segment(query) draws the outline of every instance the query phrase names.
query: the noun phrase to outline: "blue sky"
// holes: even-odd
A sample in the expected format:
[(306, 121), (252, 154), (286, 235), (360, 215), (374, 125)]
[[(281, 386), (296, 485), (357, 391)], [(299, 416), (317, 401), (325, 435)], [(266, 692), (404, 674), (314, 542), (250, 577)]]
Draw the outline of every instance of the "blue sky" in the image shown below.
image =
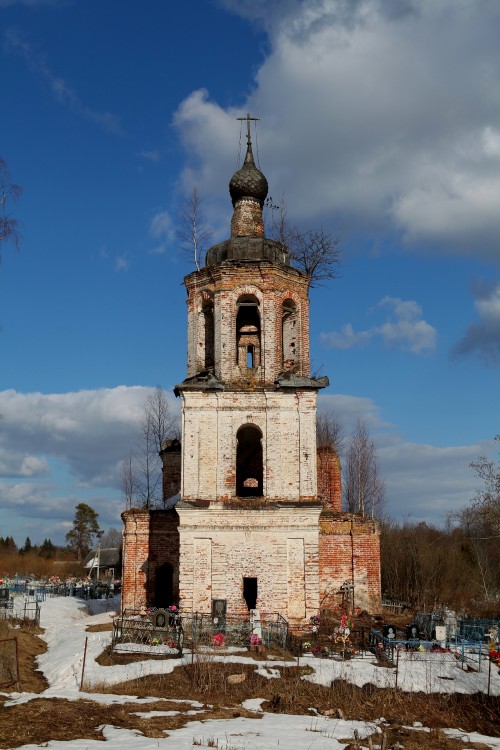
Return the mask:
[(88, 502), (98, 510), (103, 527), (121, 525), (120, 464), (133, 445), (142, 406), (151, 386), (170, 388), (185, 377), (186, 329), (184, 275), (192, 270), (174, 235), (180, 204), (193, 185), (199, 188), (215, 242), (228, 236), (231, 210), (227, 183), (238, 165), (240, 126), (236, 118), (249, 112), (261, 118), (257, 130), (258, 157), (275, 201), (285, 199), (290, 219), (304, 228), (321, 226), (342, 240), (342, 277), (311, 292), (311, 346), (313, 367), (330, 376), (331, 386), (321, 397), (323, 407), (336, 411), (348, 434), (358, 416), (366, 421), (375, 440), (387, 491), (387, 512), (395, 518), (442, 523), (447, 514), (466, 503), (478, 485), (468, 466), (478, 454), (489, 453), (499, 428), (500, 302), (500, 100), (498, 96), (500, 7), (496, 0), (283, 0), (194, 0), (190, 3), (53, 0), (0, 0), (0, 76), (1, 84), (0, 153), (24, 194), (10, 210), (23, 223), (21, 252), (2, 248), (0, 287), (0, 536), (62, 542), (78, 501)]

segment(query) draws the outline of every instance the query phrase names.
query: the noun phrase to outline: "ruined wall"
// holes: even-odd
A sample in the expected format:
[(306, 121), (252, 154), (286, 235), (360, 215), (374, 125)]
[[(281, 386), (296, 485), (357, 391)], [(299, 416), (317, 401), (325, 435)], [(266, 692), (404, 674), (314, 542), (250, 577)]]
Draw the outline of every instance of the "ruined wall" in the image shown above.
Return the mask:
[(380, 552), (380, 528), (376, 521), (351, 514), (323, 512), (320, 518), (319, 558), (320, 562), (320, 595), (322, 608), (337, 609), (343, 600), (339, 590), (344, 581), (354, 582), (354, 601), (356, 609), (374, 612), (380, 611), (381, 603)]
[(180, 441), (176, 439), (168, 439), (163, 442), (160, 457), (162, 461), (162, 497), (164, 502), (180, 492), (181, 484), (182, 458)]
[(243, 581), (244, 577), (257, 579), (257, 608), (264, 612), (279, 612), (292, 623), (299, 624), (318, 611), (319, 603), (318, 528), (319, 506), (276, 508), (248, 507), (251, 501), (247, 501), (247, 508), (243, 502), (239, 508), (226, 509), (219, 505), (208, 508), (179, 508), (181, 557), (180, 562), (180, 575), (181, 607), (188, 611), (210, 612), (212, 599), (226, 599), (228, 615), (248, 615), (248, 607), (243, 595)]
[(176, 511), (148, 510), (132, 509), (121, 514), (124, 523), (123, 544), (122, 586), (122, 609), (138, 609), (142, 607), (165, 606), (165, 601), (161, 587), (157, 586), (157, 575), (162, 566), (172, 566), (171, 593), (172, 601), (166, 604), (177, 603), (179, 596), (179, 581), (178, 570), (179, 548), (178, 517)]
[(317, 448), (317, 477), (318, 497), (322, 502), (325, 509), (337, 512), (342, 512), (341, 466), (340, 461), (338, 456), (332, 447), (328, 446), (322, 446)]

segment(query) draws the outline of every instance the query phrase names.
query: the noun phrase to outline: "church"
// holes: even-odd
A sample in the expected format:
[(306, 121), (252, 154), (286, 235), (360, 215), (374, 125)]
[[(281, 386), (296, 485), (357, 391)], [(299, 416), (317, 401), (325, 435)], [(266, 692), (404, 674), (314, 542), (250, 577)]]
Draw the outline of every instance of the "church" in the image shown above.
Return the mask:
[(347, 604), (351, 610), (380, 610), (380, 578), (379, 527), (375, 520), (342, 511), (340, 461), (331, 447), (316, 447), (317, 392), (328, 385), (328, 378), (311, 376), (309, 345), (309, 277), (291, 264), (286, 246), (265, 236), (263, 208), (268, 191), (267, 179), (254, 162), (248, 115), (247, 120), (247, 152), (242, 166), (232, 177), (228, 186), (233, 208), (230, 238), (208, 249), (204, 266), (184, 278), (187, 295), (187, 377), (174, 388), (182, 404), (182, 441), (166, 440), (162, 450), (165, 509), (131, 509), (123, 512), (124, 530), (122, 608), (127, 610), (174, 605), (189, 613), (223, 611), (228, 615), (247, 617), (250, 610), (281, 614), (292, 627), (303, 625), (322, 610), (336, 610)]

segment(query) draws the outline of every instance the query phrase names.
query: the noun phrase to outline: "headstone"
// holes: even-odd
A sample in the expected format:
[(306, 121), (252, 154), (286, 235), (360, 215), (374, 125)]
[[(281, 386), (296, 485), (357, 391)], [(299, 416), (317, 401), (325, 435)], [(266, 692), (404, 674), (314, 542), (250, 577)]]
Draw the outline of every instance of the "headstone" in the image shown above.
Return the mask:
[(224, 632), (226, 623), (227, 603), (227, 599), (212, 599), (212, 621), (219, 631), (220, 632)]
[(256, 609), (250, 609), (250, 622), (252, 629), (252, 634), (262, 639), (262, 629), (260, 617), (260, 611)]
[(436, 640), (442, 642), (446, 641), (446, 626), (442, 625), (436, 625), (435, 630), (435, 636)]
[(409, 640), (419, 640), (419, 633), (417, 625), (414, 623), (412, 623), (406, 626), (406, 639)]
[(454, 640), (456, 636), (457, 626), (458, 626), (457, 619), (455, 612), (447, 609), (446, 614), (445, 625), (447, 630), (447, 634), (448, 640)]
[(383, 631), (383, 636), (388, 639), (393, 640), (396, 638), (396, 627), (393, 625), (388, 624), (384, 626)]
[(167, 611), (159, 609), (153, 613), (153, 623), (155, 628), (163, 628), (167, 626), (169, 613)]

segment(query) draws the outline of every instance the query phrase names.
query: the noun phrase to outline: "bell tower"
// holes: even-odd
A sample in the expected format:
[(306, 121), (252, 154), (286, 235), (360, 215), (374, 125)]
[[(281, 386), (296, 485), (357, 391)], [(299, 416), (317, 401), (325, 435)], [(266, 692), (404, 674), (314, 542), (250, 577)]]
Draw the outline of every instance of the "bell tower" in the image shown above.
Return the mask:
[(247, 118), (247, 148), (243, 165), (232, 177), (228, 186), (233, 207), (230, 238), (208, 249), (204, 267), (183, 279), (187, 290), (188, 342), (186, 378), (174, 389), (182, 404), (182, 442), (165, 440), (161, 452), (164, 468), (164, 504), (162, 509), (134, 507), (124, 512), (124, 541), (122, 607), (126, 609), (175, 603), (186, 613), (225, 613), (247, 618), (250, 610), (283, 615), (292, 627), (305, 624), (320, 608), (335, 609), (342, 604), (343, 590), (352, 591), (352, 605), (376, 611), (380, 608), (380, 574), (379, 527), (376, 521), (341, 511), (341, 465), (331, 446), (316, 447), (316, 402), (318, 390), (328, 385), (328, 378), (310, 377), (308, 276), (292, 266), (285, 246), (265, 236), (262, 208), (268, 192), (268, 181), (255, 164), (250, 133), (251, 117)]
[(229, 190), (233, 207), (230, 238), (208, 249), (205, 266), (185, 277), (188, 314), (188, 349), (187, 378), (174, 389), (182, 401), (182, 458), (181, 501), (175, 506), (179, 515), (181, 605), (197, 611), (210, 611), (211, 599), (226, 599), (229, 612), (242, 613), (248, 606), (244, 593), (255, 578), (256, 607), (276, 609), (293, 620), (303, 620), (309, 607), (318, 608), (318, 519), (322, 507), (317, 498), (316, 399), (318, 389), (328, 385), (328, 378), (310, 378), (308, 276), (290, 265), (289, 255), (283, 244), (265, 237), (262, 209), (268, 190), (267, 180), (255, 164), (247, 115), (247, 152), (242, 166), (230, 179)]

